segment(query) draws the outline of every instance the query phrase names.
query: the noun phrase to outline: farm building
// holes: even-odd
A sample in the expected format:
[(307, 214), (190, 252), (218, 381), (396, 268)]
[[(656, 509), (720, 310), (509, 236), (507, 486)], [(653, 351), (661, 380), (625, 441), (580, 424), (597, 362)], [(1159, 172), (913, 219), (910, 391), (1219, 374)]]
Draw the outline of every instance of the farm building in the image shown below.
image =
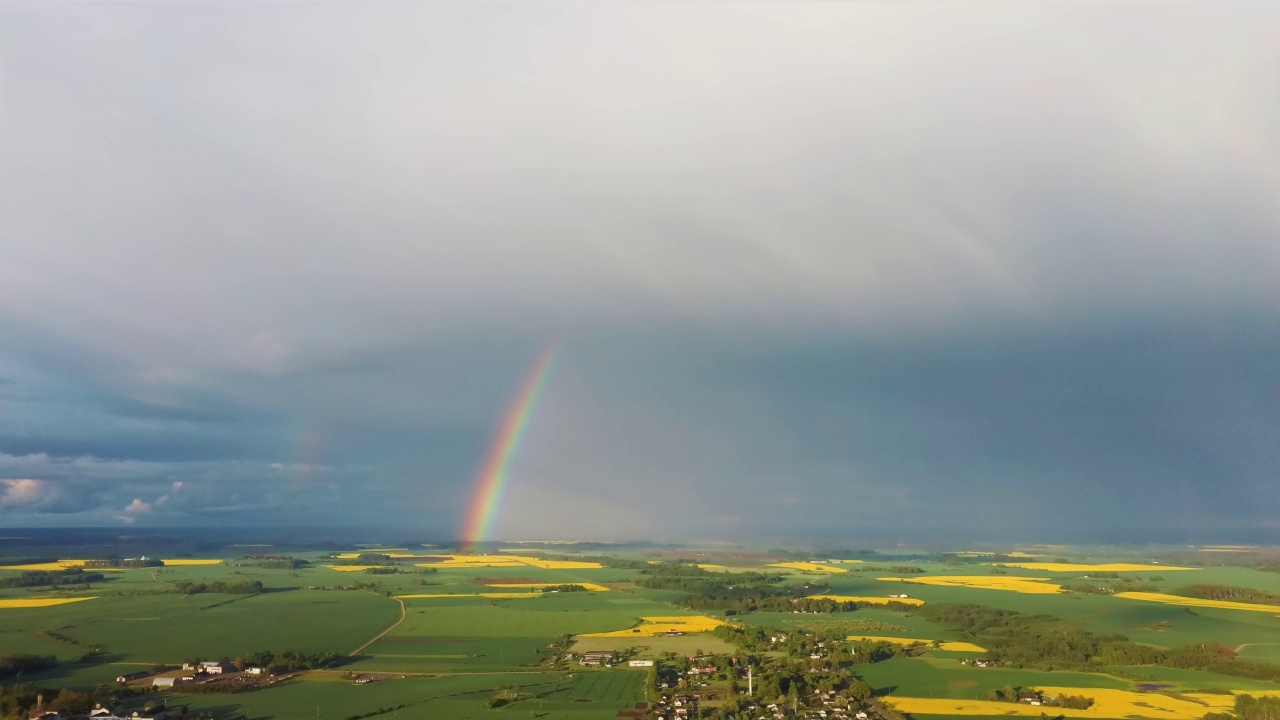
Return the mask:
[(632, 660), (627, 664), (631, 667), (651, 667), (655, 664), (653, 660)]
[(155, 687), (173, 687), (181, 684), (185, 682), (185, 678), (175, 677), (157, 677), (153, 679), (152, 685)]
[(246, 673), (252, 675), (261, 675), (264, 673), (264, 669), (260, 667), (248, 667), (244, 669)]
[(148, 676), (149, 673), (142, 671), (137, 671), (132, 673), (128, 673), (117, 677), (116, 680), (117, 683), (125, 683), (134, 680), (140, 679)]
[(199, 664), (201, 670), (210, 674), (221, 674), (225, 672), (235, 671), (233, 667), (229, 665), (217, 662), (203, 662)]
[(580, 664), (586, 666), (591, 666), (610, 665), (615, 661), (617, 653), (614, 651), (589, 651), (582, 653)]

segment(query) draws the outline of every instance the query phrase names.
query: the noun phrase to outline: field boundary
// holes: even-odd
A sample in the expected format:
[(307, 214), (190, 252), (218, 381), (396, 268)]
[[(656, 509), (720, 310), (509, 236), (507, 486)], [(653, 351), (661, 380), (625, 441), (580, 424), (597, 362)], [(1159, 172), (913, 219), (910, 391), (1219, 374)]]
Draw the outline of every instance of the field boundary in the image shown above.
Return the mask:
[(402, 600), (396, 599), (400, 607), (400, 616), (396, 621), (369, 640), (349, 653), (349, 657), (353, 657), (359, 654), (368, 647), (378, 641), (405, 621), (407, 614), (406, 606)]

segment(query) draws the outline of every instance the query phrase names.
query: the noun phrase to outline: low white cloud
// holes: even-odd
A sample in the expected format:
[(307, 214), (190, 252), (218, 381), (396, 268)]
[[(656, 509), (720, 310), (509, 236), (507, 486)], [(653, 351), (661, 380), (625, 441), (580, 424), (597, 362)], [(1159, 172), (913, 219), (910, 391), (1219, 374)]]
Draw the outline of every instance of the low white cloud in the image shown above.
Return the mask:
[(28, 478), (15, 478), (11, 479), (0, 479), (0, 507), (14, 507), (32, 505), (43, 499), (49, 492), (48, 484), (40, 480)]

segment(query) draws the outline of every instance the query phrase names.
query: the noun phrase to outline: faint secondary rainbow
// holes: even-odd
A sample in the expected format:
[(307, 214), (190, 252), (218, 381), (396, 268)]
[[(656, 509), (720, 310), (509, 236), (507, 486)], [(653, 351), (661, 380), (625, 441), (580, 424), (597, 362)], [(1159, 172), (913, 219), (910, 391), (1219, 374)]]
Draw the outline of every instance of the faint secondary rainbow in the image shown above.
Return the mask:
[(469, 548), (487, 537), (501, 500), (506, 483), (508, 468), (519, 446), (539, 398), (546, 385), (554, 366), (559, 343), (552, 343), (543, 349), (526, 375), (517, 393), (511, 402), (492, 440), (484, 462), (476, 481), (462, 536), (463, 543)]

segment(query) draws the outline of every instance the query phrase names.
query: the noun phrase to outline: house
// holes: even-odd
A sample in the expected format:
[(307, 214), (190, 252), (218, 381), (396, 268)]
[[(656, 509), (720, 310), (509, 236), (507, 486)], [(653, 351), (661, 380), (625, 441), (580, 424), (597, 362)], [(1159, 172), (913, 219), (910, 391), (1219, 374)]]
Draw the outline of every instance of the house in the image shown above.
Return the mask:
[(210, 674), (221, 674), (225, 672), (230, 672), (234, 671), (234, 667), (229, 665), (217, 662), (200, 662), (201, 670)]
[(260, 676), (264, 673), (264, 669), (261, 667), (248, 667), (244, 669), (247, 674)]
[(1025, 702), (1032, 705), (1038, 706), (1042, 704), (1041, 695), (1037, 692), (1020, 692), (1018, 695), (1018, 702)]

